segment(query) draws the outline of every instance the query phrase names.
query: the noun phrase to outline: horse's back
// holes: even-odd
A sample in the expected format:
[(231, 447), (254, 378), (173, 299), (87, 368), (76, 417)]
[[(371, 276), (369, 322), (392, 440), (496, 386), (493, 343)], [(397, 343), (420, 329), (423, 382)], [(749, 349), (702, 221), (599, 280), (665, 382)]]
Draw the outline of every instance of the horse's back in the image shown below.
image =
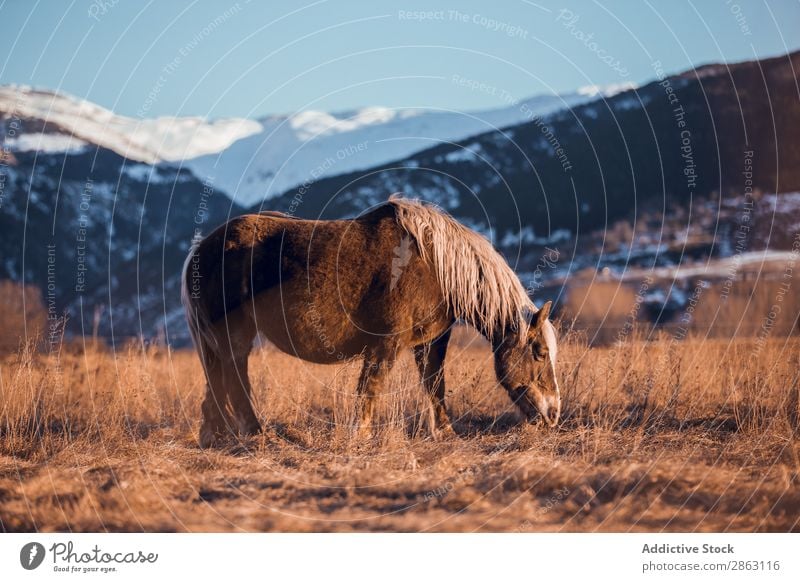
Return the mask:
[(379, 208), (353, 220), (305, 220), (270, 211), (236, 217), (216, 229), (201, 242), (194, 268), (204, 287), (212, 320), (218, 320), (247, 301), (280, 286), (294, 299), (310, 301), (313, 295), (336, 293), (348, 298), (364, 295), (367, 287), (380, 278), (379, 272), (391, 270), (391, 258), (400, 236), (391, 208)]

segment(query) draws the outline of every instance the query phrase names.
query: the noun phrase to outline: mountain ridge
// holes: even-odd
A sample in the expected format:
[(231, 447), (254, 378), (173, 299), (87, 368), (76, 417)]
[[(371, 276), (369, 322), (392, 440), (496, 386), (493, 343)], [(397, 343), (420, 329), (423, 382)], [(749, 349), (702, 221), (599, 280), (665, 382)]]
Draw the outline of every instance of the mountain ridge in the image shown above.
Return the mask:
[[(0, 107), (0, 133), (4, 138), (0, 168), (1, 277), (38, 286), (56, 314), (68, 313), (68, 330), (75, 335), (92, 328), (95, 308), (100, 309), (99, 334), (110, 337), (155, 335), (161, 329), (169, 340), (187, 340), (179, 299), (179, 272), (191, 240), (238, 214), (271, 208), (302, 217), (338, 218), (357, 215), (398, 191), (439, 204), (461, 221), (487, 235), (519, 273), (535, 273), (546, 246), (563, 259), (543, 276), (567, 279), (575, 269), (671, 266), (690, 258), (729, 256), (737, 247), (734, 238), (749, 203), (744, 189), (750, 188), (757, 232), (742, 251), (758, 248), (784, 248), (792, 235), (772, 232), (774, 223), (789, 229), (800, 227), (795, 194), (786, 205), (760, 193), (800, 191), (800, 149), (792, 130), (800, 125), (800, 102), (795, 71), (800, 69), (800, 52), (781, 57), (659, 78), (635, 89), (543, 114), (518, 111), (527, 121), (429, 147), (369, 168), (331, 175), (323, 171), (263, 203), (245, 207), (229, 197), (223, 180), (177, 163), (146, 164), (130, 160), (103, 146), (62, 142), (67, 151), (8, 147), (8, 140), (24, 135), (58, 135), (51, 121), (16, 116)], [(683, 112), (677, 117), (675, 99)], [(751, 173), (749, 187), (743, 172)]]
[[(11, 151), (47, 150), (53, 153), (75, 151), (92, 145), (108, 148), (131, 160), (152, 164), (158, 163), (179, 164), (188, 168), (200, 179), (213, 178), (219, 188), (239, 204), (247, 206), (280, 194), (311, 179), (368, 168), (426, 149), (431, 141), (454, 141), (519, 122), (523, 116), (515, 106), (508, 106), (472, 112), (463, 112), (418, 108), (392, 108), (375, 106), (339, 113), (305, 110), (283, 115), (272, 115), (253, 120), (244, 118), (224, 118), (210, 121), (199, 117), (168, 117), (136, 119), (115, 114), (107, 109), (64, 93), (19, 86), (0, 86), (0, 112), (42, 125), (48, 131), (31, 133), (4, 140)], [(563, 95), (539, 95), (521, 101), (531, 110), (546, 114), (622, 90), (627, 84), (582, 89)], [(335, 158), (335, 164), (321, 164), (327, 158)], [(356, 156), (348, 152), (360, 143)]]

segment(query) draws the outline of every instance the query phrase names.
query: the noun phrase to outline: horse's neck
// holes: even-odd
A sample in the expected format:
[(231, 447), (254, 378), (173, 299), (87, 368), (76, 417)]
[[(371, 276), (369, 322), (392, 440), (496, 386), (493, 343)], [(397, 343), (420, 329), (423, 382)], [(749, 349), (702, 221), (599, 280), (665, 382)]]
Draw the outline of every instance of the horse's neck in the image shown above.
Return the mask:
[(491, 344), (495, 351), (504, 343), (508, 342), (512, 343), (520, 341), (522, 331), (515, 326), (506, 326), (506, 328), (501, 330), (495, 330), (494, 333), (489, 333), (485, 330), (478, 330)]
[[(453, 315), (472, 326), (489, 341), (493, 343), (497, 340), (501, 341), (511, 335), (518, 335), (525, 326), (525, 318), (521, 311), (526, 307), (521, 300), (509, 293), (499, 293), (487, 299), (487, 294), (499, 285), (487, 285), (486, 290), (473, 287), (468, 290), (474, 295), (468, 299), (464, 297), (462, 288), (458, 292), (462, 295), (456, 295), (451, 289), (449, 301), (454, 311)], [(476, 285), (486, 285), (485, 281), (478, 281)], [(465, 311), (464, 306), (470, 306)], [(460, 306), (461, 310), (454, 307)]]

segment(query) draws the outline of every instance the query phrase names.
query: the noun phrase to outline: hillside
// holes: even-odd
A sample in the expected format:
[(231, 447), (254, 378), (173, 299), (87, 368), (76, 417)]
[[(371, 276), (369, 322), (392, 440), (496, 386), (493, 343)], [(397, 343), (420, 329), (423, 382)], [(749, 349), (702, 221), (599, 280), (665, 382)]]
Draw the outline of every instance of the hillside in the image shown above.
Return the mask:
[[(537, 287), (549, 280), (569, 283), (571, 273), (587, 268), (646, 269), (764, 249), (790, 249), (800, 222), (800, 204), (786, 193), (800, 191), (800, 148), (793, 133), (800, 124), (800, 92), (795, 71), (800, 70), (800, 52), (775, 58), (731, 65), (711, 65), (663, 79), (656, 66), (653, 83), (621, 93), (591, 94), (524, 101), (474, 121), (484, 127), (490, 117), (498, 129), (419, 151), (387, 163), (388, 150), (376, 145), (419, 132), (430, 139), (480, 131), (454, 122), (445, 113), (421, 112), (404, 117), (377, 108), (339, 117), (310, 114), (272, 120), (311, 157), (301, 156), (289, 182), (306, 181), (246, 211), (279, 210), (302, 217), (353, 217), (398, 191), (440, 204), (464, 223), (485, 232), (525, 279), (539, 270)], [(196, 227), (202, 233), (246, 209), (231, 200), (230, 180), (249, 180), (259, 192), (271, 191), (270, 164), (284, 164), (266, 149), (250, 169), (197, 170), (215, 159), (250, 155), (267, 141), (263, 129), (246, 136), (248, 125), (230, 125), (210, 144), (195, 143), (191, 160), (149, 164), (124, 157), (126, 124), (75, 100), (56, 100), (56, 117), (48, 117), (42, 92), (17, 90), (0, 94), (0, 131), (3, 137), (0, 200), (0, 226), (2, 230), (0, 278), (29, 283), (42, 290), (43, 301), (54, 316), (67, 315), (70, 333), (85, 334), (96, 325), (105, 337), (152, 336), (169, 330), (171, 340), (187, 341), (179, 303), (178, 273)], [(736, 237), (746, 214), (755, 226), (739, 249)], [(539, 266), (546, 247), (558, 251), (558, 263), (543, 270)], [(336, 161), (317, 172), (312, 160), (321, 164), (332, 155)], [(203, 122), (202, 136), (223, 126)], [(336, 174), (362, 162), (367, 168), (344, 174)], [(358, 149), (363, 142), (371, 153), (364, 159)], [(189, 134), (178, 135), (173, 155)], [(163, 124), (153, 135), (171, 136)], [(337, 160), (343, 148), (356, 153)], [(353, 121), (348, 131), (341, 131), (345, 119)]]
[[(609, 227), (619, 219), (628, 219), (635, 228), (652, 228), (636, 221), (643, 211), (668, 212), (678, 207), (688, 208), (695, 197), (715, 197), (720, 201), (745, 193), (746, 187), (779, 193), (800, 190), (800, 148), (793, 130), (800, 125), (800, 96), (795, 71), (800, 70), (800, 51), (787, 56), (726, 66), (710, 66), (651, 83), (629, 91), (499, 131), (485, 133), (452, 145), (441, 145), (385, 166), (319, 181), (286, 193), (269, 204), (270, 209), (295, 209), (300, 216), (351, 216), (397, 191), (436, 202), (467, 223), (492, 232), (497, 245), (527, 227), (533, 228), (511, 251), (525, 256), (533, 242), (545, 243), (564, 236), (564, 231), (581, 235)], [(745, 183), (745, 172), (752, 172), (752, 184)]]

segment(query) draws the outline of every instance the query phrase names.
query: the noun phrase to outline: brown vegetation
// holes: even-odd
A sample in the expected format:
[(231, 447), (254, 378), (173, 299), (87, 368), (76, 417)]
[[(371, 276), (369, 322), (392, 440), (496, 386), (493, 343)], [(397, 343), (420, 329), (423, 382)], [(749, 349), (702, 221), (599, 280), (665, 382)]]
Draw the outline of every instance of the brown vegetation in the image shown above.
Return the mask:
[(464, 330), (453, 340), (447, 368), (448, 400), (458, 437), (433, 442), (428, 436), (425, 402), (410, 356), (393, 372), (390, 389), (381, 397), (378, 429), (371, 443), (351, 438), (357, 365), (314, 366), (264, 347), (250, 361), (258, 410), (266, 432), (219, 450), (199, 450), (197, 438), (202, 382), (200, 366), (193, 352), (131, 347), (120, 352), (64, 350), (60, 357), (23, 351), (2, 361), (0, 392), (0, 529), (7, 531), (217, 531), (221, 530), (342, 531), (458, 531), (797, 530), (800, 502), (797, 428), (799, 340), (671, 341), (668, 336), (645, 344), (634, 339), (610, 348), (589, 348), (576, 337), (562, 339), (559, 370), (564, 402), (563, 421), (558, 429), (524, 424), (495, 381), (489, 347)]
[(37, 287), (8, 280), (0, 280), (0, 313), (2, 317), (3, 332), (0, 336), (0, 354), (5, 354), (16, 351), (25, 340), (26, 337), (45, 337), (45, 325), (47, 321), (47, 311), (42, 300), (42, 295)]
[[(607, 345), (620, 340), (626, 340), (635, 328), (649, 336), (661, 331), (668, 331), (678, 338), (691, 334), (697, 337), (714, 338), (754, 338), (762, 341), (769, 337), (785, 337), (800, 332), (800, 294), (790, 285), (794, 262), (784, 261), (755, 270), (740, 270), (735, 277), (720, 278), (698, 277), (681, 280), (648, 276), (642, 278), (630, 277), (625, 280), (614, 279), (602, 272), (587, 269), (573, 276), (562, 305), (561, 315), (573, 328), (584, 331), (593, 344)], [(685, 295), (686, 301), (680, 310), (671, 314), (664, 304), (664, 298), (671, 293)], [(663, 297), (653, 305), (647, 306), (646, 295), (658, 289)]]

